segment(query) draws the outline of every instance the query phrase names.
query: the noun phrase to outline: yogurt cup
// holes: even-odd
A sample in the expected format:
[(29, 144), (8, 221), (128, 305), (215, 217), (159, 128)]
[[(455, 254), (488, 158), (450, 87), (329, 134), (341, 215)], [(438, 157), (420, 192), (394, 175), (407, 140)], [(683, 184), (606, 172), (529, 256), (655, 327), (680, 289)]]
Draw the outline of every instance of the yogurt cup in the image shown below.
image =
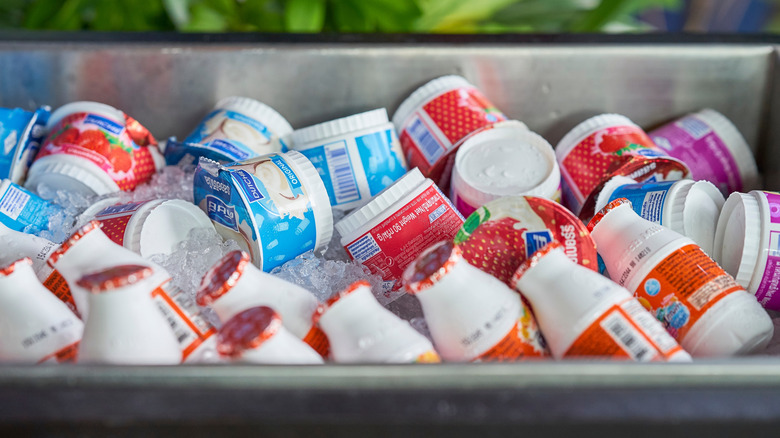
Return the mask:
[(565, 253), (572, 261), (593, 270), (598, 268), (596, 245), (584, 224), (563, 206), (548, 199), (530, 196), (509, 196), (489, 202), (470, 215), (454, 239), (462, 251), (464, 259), (472, 265), (511, 286), (511, 279), (518, 267), (534, 253), (554, 240), (563, 243)]
[(539, 358), (549, 355), (533, 316), (518, 294), (501, 281), (479, 270), (463, 260), (461, 250), (451, 242), (443, 241), (427, 249), (404, 271), (403, 280), (407, 291), (419, 300), (436, 349), (444, 360), (456, 362), (475, 361), (481, 362), (510, 361)]
[(152, 299), (152, 293), (157, 287), (152, 267), (141, 265), (118, 265), (110, 268), (99, 270), (81, 277), (77, 282), (80, 287), (89, 291), (89, 315), (85, 320), (84, 333), (78, 354), (78, 363), (94, 363), (132, 365), (172, 365), (180, 363), (182, 358), (177, 339), (174, 333)]
[[(138, 123), (119, 110), (101, 103), (81, 101), (64, 105), (52, 113), (46, 127), (49, 133), (31, 167), (25, 186), (37, 192), (41, 183), (59, 189), (91, 195), (100, 195), (122, 191), (131, 191), (140, 184), (147, 182), (162, 164), (156, 142), (151, 134), (143, 135)], [(136, 144), (134, 138), (139, 140), (142, 144)], [(128, 123), (133, 129), (128, 129)]]
[(174, 165), (184, 162), (197, 164), (198, 157), (204, 157), (223, 163), (228, 163), (268, 154), (282, 152), (284, 147), (282, 138), (292, 132), (292, 128), (286, 119), (271, 107), (251, 98), (233, 96), (220, 100), (215, 107), (183, 141), (179, 142), (173, 137), (167, 141), (164, 152), (167, 164)]
[(665, 226), (693, 240), (707, 255), (714, 256), (713, 246), (718, 219), (725, 200), (720, 192), (713, 184), (707, 181), (696, 181), (688, 180), (661, 182), (655, 183), (651, 182), (639, 183), (632, 179), (618, 176), (610, 180), (598, 197), (596, 208), (600, 210), (613, 200), (624, 197), (630, 201), (635, 212), (648, 221)]
[(348, 215), (335, 225), (341, 236), (341, 243), (351, 258), (369, 268), (372, 273), (381, 275), (383, 279), (383, 288), (386, 298), (392, 301), (401, 295), (391, 293), (402, 288), (400, 280), (405, 268), (428, 247), (438, 241), (452, 239), (463, 223), (463, 218), (432, 180), (424, 178), (420, 170), (415, 168), (375, 197), (366, 205)]
[(3, 264), (0, 268), (0, 323), (3, 334), (0, 338), (0, 360), (4, 362), (34, 363), (51, 362), (70, 362), (74, 361), (83, 330), (84, 324), (70, 309), (47, 290), (38, 280), (29, 258), (24, 258), (7, 265)]
[(651, 139), (670, 156), (678, 159), (687, 165), (694, 180), (706, 180), (712, 183), (726, 196), (735, 191), (748, 191), (758, 187), (760, 180), (754, 156), (743, 136), (730, 120), (717, 111), (710, 109), (704, 109), (698, 112), (689, 114), (650, 132)]
[(250, 254), (253, 263), (259, 268), (267, 272), (308, 251), (324, 248), (331, 240), (333, 229), (332, 211), (326, 188), (316, 169), (306, 157), (295, 150), (282, 154), (271, 154), (224, 166), (204, 158), (200, 160), (194, 179), (194, 201), (211, 219), (218, 233), (225, 238), (237, 241), (242, 250)]
[(634, 293), (639, 300), (667, 329), (672, 336), (694, 357), (739, 355), (763, 350), (771, 339), (773, 332), (772, 320), (758, 302), (713, 260), (709, 257), (691, 240), (670, 229), (643, 219), (632, 209), (629, 201), (623, 198), (611, 202), (594, 217), (589, 226), (612, 279)]
[(546, 140), (537, 134), (530, 131), (522, 124), (510, 121), (497, 124), (469, 137), (457, 151), (453, 169), (450, 190), (452, 200), (462, 215), (467, 216), (486, 203), (498, 198), (511, 195), (522, 195), (543, 197), (560, 202), (560, 171), (553, 148)]
[(317, 323), (326, 334), (330, 342), (332, 359), (338, 363), (431, 363), (440, 362), (439, 357), (429, 340), (414, 329), (411, 325), (380, 305), (372, 293), (370, 284), (365, 281), (358, 281), (345, 290), (339, 292), (329, 300), (326, 307), (321, 308), (316, 317)]
[(715, 239), (715, 258), (728, 273), (734, 276), (737, 282), (751, 293), (755, 295), (761, 305), (770, 310), (780, 310), (780, 284), (780, 250), (780, 193), (756, 190), (748, 193), (732, 193), (726, 201), (718, 221)]
[[(569, 131), (558, 144), (555, 150), (560, 166), (563, 183), (563, 196), (565, 204), (583, 219), (581, 211), (589, 196), (604, 180), (616, 175), (629, 176), (640, 181), (658, 181), (683, 179), (690, 173), (685, 164), (668, 156), (663, 150), (656, 146), (644, 131), (625, 116), (614, 114), (603, 114), (586, 120)], [(639, 156), (641, 165), (632, 165), (629, 170), (624, 167), (635, 158)]]
[(363, 205), (373, 197), (402, 176), (407, 172), (406, 163), (393, 124), (389, 122), (386, 109), (382, 108), (365, 112), (296, 130), (289, 137), (288, 143), (293, 150), (299, 151), (310, 160), (323, 180), (333, 207), (344, 210), (348, 210)]
[(0, 180), (0, 222), (11, 229), (18, 231), (33, 231), (48, 230), (49, 216), (62, 210), (62, 208), (41, 198), (35, 194), (14, 183), (8, 179)]
[(264, 364), (322, 364), (323, 360), (321, 356), (299, 338), (291, 334), (283, 325), (281, 317), (272, 308), (265, 306), (259, 306), (242, 311), (231, 318), (220, 328), (218, 336), (217, 349), (220, 355), (236, 362)]
[[(191, 230), (198, 228), (213, 228), (213, 224), (201, 209), (189, 202), (178, 199), (159, 199), (132, 203), (109, 205), (99, 210), (92, 218), (101, 222), (103, 232), (114, 242), (139, 254), (144, 258), (148, 258), (155, 254), (171, 254), (179, 243), (186, 240)], [(112, 203), (117, 199), (111, 199), (107, 202)]]
[(454, 151), (466, 137), (494, 123), (506, 120), (506, 116), (500, 111), (475, 87), (464, 78), (456, 75), (448, 75), (432, 80), (419, 88), (403, 101), (393, 116), (392, 120), (398, 132), (401, 145), (410, 168), (418, 167), (423, 175), (430, 178), (440, 185), (445, 187), (449, 180), (449, 172)]
[(0, 152), (0, 179), (9, 179), (16, 184), (23, 184), (28, 170), (40, 148), (45, 130), (44, 128), (50, 115), (50, 108), (45, 105), (32, 112), (26, 111), (19, 108), (0, 108), (0, 144), (2, 148)]

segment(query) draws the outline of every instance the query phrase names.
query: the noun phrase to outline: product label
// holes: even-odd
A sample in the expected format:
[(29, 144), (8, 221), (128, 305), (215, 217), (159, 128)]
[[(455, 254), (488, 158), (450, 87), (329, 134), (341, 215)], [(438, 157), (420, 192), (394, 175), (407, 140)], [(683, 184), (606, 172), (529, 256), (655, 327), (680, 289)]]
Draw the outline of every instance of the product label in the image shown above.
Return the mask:
[(280, 152), (278, 144), (274, 144), (273, 139), (274, 135), (267, 126), (254, 119), (233, 111), (218, 109), (208, 114), (189, 136), (185, 139), (183, 143), (199, 144), (206, 150), (216, 152), (224, 157), (226, 161), (232, 162), (271, 153)]
[(330, 354), (330, 350), (329, 341), (327, 337), (323, 331), (317, 327), (312, 327), (305, 337), (304, 336), (303, 341), (307, 344), (324, 358), (328, 358)]
[(21, 184), (32, 161), (39, 150), (45, 126), (49, 116), (49, 111), (46, 106), (31, 113), (18, 108), (14, 109), (0, 108), (0, 179), (8, 178), (15, 183)]
[(695, 244), (689, 244), (675, 251), (666, 257), (651, 270), (639, 284), (635, 292), (639, 302), (655, 316), (675, 339), (681, 340), (700, 317), (714, 304), (729, 294), (743, 289), (719, 266)]
[(75, 363), (78, 351), (79, 342), (76, 342), (50, 355), (45, 357), (38, 362), (38, 364), (47, 363)]
[(501, 112), (476, 89), (472, 87), (463, 87), (443, 93), (429, 101), (420, 108), (405, 122), (400, 132), (400, 142), (410, 168), (418, 167), (425, 176), (430, 176), (430, 171), (464, 138), (471, 133), (500, 121), (507, 120), (505, 115)]
[(124, 242), (126, 229), (129, 222), (133, 215), (145, 204), (150, 201), (124, 204), (110, 206), (104, 209), (95, 216), (95, 219), (101, 222), (102, 226), (102, 231), (114, 242), (121, 246)]
[[(489, 362), (512, 361), (522, 358), (536, 358), (548, 356), (549, 352), (543, 339), (533, 316), (526, 304), (522, 303), (520, 309), (520, 316), (507, 335), (501, 341), (477, 358), (474, 362)], [(495, 320), (487, 321), (485, 325), (488, 329), (492, 324), (496, 324), (499, 321)]]
[(633, 210), (642, 217), (647, 220), (659, 224), (664, 225), (662, 220), (665, 200), (672, 185), (677, 182), (672, 181), (667, 182), (634, 184), (629, 184), (618, 187), (610, 197), (609, 202), (621, 198), (627, 198), (631, 203)]
[(386, 297), (390, 298), (390, 292), (398, 289), (402, 286), (400, 280), (404, 270), (425, 249), (437, 242), (453, 238), (463, 223), (463, 219), (448, 200), (435, 185), (431, 185), (418, 196), (395, 212), (368, 232), (345, 246), (350, 257), (368, 267), (372, 273), (381, 275), (384, 281), (384, 290)]
[(27, 227), (32, 227), (33, 230), (44, 230), (48, 228), (48, 222), (49, 216), (61, 210), (61, 208), (41, 198), (29, 191), (9, 181), (8, 181), (3, 190), (3, 184), (0, 184), (0, 222), (9, 228), (17, 231), (30, 232)]
[(306, 150), (301, 152), (309, 159), (318, 171), (326, 187), (332, 206), (341, 205), (359, 201), (362, 197), (359, 185), (366, 186), (365, 174), (358, 175), (351, 160), (346, 141), (342, 140)]
[(768, 246), (766, 250), (764, 273), (756, 292), (756, 296), (759, 302), (766, 308), (774, 310), (780, 310), (780, 294), (776, 294), (780, 286), (780, 193), (763, 191), (763, 193), (768, 203), (770, 217)]
[(440, 357), (437, 352), (433, 350), (429, 350), (419, 355), (412, 363), (440, 363), (441, 361)]
[(156, 171), (150, 148), (157, 145), (140, 146), (133, 142), (124, 124), (94, 114), (84, 113), (67, 115), (53, 128), (44, 143), (36, 159), (51, 155), (63, 154), (78, 157), (91, 162), (101, 168), (123, 191), (131, 191), (138, 185), (148, 181)]
[(735, 191), (742, 191), (743, 184), (737, 163), (729, 149), (711, 127), (694, 115), (689, 115), (673, 123), (668, 124), (650, 133), (654, 142), (670, 156), (678, 159), (688, 165), (693, 180), (706, 180), (712, 182), (726, 196)]
[(150, 294), (173, 331), (182, 350), (182, 362), (186, 360), (192, 352), (210, 337), (216, 334), (216, 330), (202, 315), (194, 301), (184, 293), (172, 287), (168, 284), (155, 290)]
[(59, 299), (69, 307), (76, 315), (80, 316), (80, 313), (76, 305), (67, 282), (61, 274), (57, 270), (53, 270), (47, 279), (42, 284), (55, 295)]
[(620, 304), (614, 305), (586, 329), (572, 344), (564, 354), (567, 358), (596, 356), (628, 359), (638, 361), (666, 361), (673, 355), (682, 351), (681, 347), (644, 308), (633, 297)]

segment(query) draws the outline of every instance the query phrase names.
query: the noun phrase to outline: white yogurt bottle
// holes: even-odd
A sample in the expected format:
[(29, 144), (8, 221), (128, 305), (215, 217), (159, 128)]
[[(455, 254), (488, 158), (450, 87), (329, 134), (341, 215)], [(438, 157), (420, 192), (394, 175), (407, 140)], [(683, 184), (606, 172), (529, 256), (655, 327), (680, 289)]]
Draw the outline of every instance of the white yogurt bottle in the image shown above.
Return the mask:
[(82, 363), (94, 363), (136, 365), (171, 365), (180, 363), (182, 359), (181, 351), (176, 336), (152, 298), (152, 291), (157, 287), (154, 278), (154, 270), (148, 266), (127, 264), (95, 271), (80, 278), (77, 282), (78, 286), (89, 291), (89, 316), (85, 319), (84, 334), (79, 349), (77, 362)]
[(678, 181), (637, 183), (634, 179), (621, 176), (616, 176), (608, 181), (597, 198), (596, 211), (601, 210), (610, 202), (620, 198), (625, 198), (629, 200), (635, 212), (648, 221), (665, 226), (693, 240), (707, 254), (714, 258), (713, 246), (718, 219), (725, 200), (722, 194), (712, 183), (705, 181), (682, 180)]
[(37, 278), (29, 258), (24, 258), (7, 265), (3, 264), (0, 268), (0, 341), (0, 361), (5, 362), (37, 363), (48, 362), (70, 362), (74, 361), (84, 326), (82, 322), (69, 308), (46, 289)]
[(715, 258), (726, 271), (733, 276), (739, 284), (755, 295), (759, 302), (767, 309), (780, 310), (780, 273), (780, 193), (756, 190), (748, 193), (731, 193), (723, 208), (718, 222), (715, 240)]
[(329, 348), (327, 336), (312, 322), (320, 304), (315, 296), (304, 288), (262, 271), (251, 264), (249, 255), (241, 251), (232, 251), (211, 267), (202, 279), (196, 298), (198, 305), (209, 306), (214, 310), (221, 322), (225, 323), (239, 313), (256, 306), (268, 306), (280, 314), (286, 328), (291, 333), (308, 344), (324, 357), (327, 357)]
[(468, 138), (457, 151), (453, 169), (450, 189), (451, 199), (462, 215), (466, 218), (479, 207), (495, 199), (510, 195), (521, 195), (541, 197), (560, 202), (560, 171), (553, 148), (544, 138), (530, 131), (521, 122), (509, 121), (499, 123)]
[(146, 258), (156, 254), (171, 254), (179, 243), (185, 241), (192, 230), (198, 228), (213, 228), (212, 222), (204, 212), (192, 203), (179, 199), (161, 199), (123, 204), (115, 204), (116, 199), (108, 199), (108, 205), (101, 203), (94, 209), (100, 209), (94, 215), (85, 213), (101, 223), (103, 232), (114, 242)]
[(650, 361), (691, 361), (690, 357), (668, 333), (658, 320), (645, 309), (629, 291), (601, 275), (570, 260), (564, 252), (561, 244), (555, 241), (535, 253), (519, 267), (513, 278), (513, 286), (529, 301), (552, 354), (555, 359), (598, 356), (621, 360)]
[(348, 215), (335, 225), (341, 236), (341, 242), (350, 258), (369, 268), (371, 272), (382, 276), (384, 293), (389, 297), (391, 292), (402, 288), (400, 280), (406, 267), (428, 247), (437, 242), (454, 238), (464, 221), (462, 217), (448, 199), (432, 181), (423, 177), (419, 170), (415, 168), (378, 195), (367, 204)]
[(745, 192), (757, 188), (760, 179), (754, 157), (746, 141), (734, 124), (722, 114), (712, 109), (704, 109), (695, 113), (689, 114), (648, 133), (653, 141), (669, 155), (682, 161), (690, 168), (692, 179), (711, 181), (726, 196), (735, 191)]
[(670, 229), (643, 219), (633, 210), (629, 201), (622, 198), (612, 202), (595, 216), (589, 226), (612, 280), (634, 292), (640, 303), (661, 321), (673, 337), (694, 357), (713, 356), (728, 356), (746, 354), (765, 348), (773, 333), (772, 321), (760, 304), (691, 240)]
[(286, 329), (279, 314), (269, 307), (265, 306), (256, 306), (243, 311), (230, 318), (220, 329), (218, 334), (217, 349), (220, 355), (235, 362), (263, 364), (294, 364), (298, 365), (313, 364), (323, 364), (323, 358), (307, 344)]
[(180, 354), (185, 361), (197, 361), (213, 352), (216, 330), (204, 317), (195, 302), (188, 297), (186, 293), (172, 287), (170, 274), (161, 267), (145, 259), (138, 254), (114, 243), (102, 232), (98, 221), (93, 221), (78, 230), (56, 250), (51, 254), (48, 260), (49, 265), (60, 273), (67, 283), (78, 311), (85, 320), (89, 318), (90, 291), (78, 284), (78, 280), (85, 275), (101, 270), (106, 270), (121, 265), (137, 265), (149, 267), (153, 270), (146, 283), (154, 283), (154, 287), (148, 290), (158, 312), (165, 317), (180, 343)]
[[(153, 137), (136, 121), (126, 116), (122, 111), (103, 103), (81, 101), (67, 104), (54, 111), (47, 124), (48, 135), (30, 168), (25, 186), (37, 192), (39, 185), (44, 184), (53, 188), (82, 193), (86, 195), (100, 195), (122, 191), (131, 191), (140, 184), (147, 182), (163, 163)], [(139, 134), (139, 130), (145, 131), (147, 135)]]
[(327, 306), (318, 315), (318, 324), (329, 338), (331, 349), (331, 356), (336, 363), (431, 363), (440, 362), (439, 357), (429, 340), (414, 329), (411, 325), (380, 305), (372, 293), (370, 284), (365, 281), (358, 281), (345, 290), (338, 293), (328, 301)]
[(254, 157), (283, 151), (284, 145), (281, 139), (293, 131), (288, 121), (279, 113), (269, 106), (251, 98), (234, 96), (221, 99), (214, 108), (182, 142), (178, 142), (173, 137), (166, 142), (165, 155), (167, 163), (173, 165), (184, 161), (197, 163), (198, 157), (206, 157), (222, 163), (240, 161)]
[(406, 269), (403, 279), (408, 292), (419, 299), (437, 352), (446, 361), (513, 361), (543, 357), (549, 354), (533, 316), (518, 294), (501, 281), (469, 264), (463, 259), (460, 249), (448, 240), (432, 246), (424, 252)]
[(309, 159), (315, 167), (325, 183), (331, 203), (334, 208), (348, 210), (362, 205), (404, 175), (407, 171), (406, 163), (393, 124), (389, 122), (386, 109), (380, 108), (296, 130), (288, 138), (291, 149), (299, 151)]

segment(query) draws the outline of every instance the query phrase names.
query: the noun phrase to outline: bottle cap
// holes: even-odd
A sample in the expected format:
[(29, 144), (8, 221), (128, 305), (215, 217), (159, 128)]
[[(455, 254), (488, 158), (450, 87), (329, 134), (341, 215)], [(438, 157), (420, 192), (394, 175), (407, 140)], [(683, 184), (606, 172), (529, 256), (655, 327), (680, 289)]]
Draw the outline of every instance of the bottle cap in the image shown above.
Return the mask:
[(304, 147), (308, 145), (315, 146), (313, 143), (340, 136), (387, 123), (389, 122), (386, 108), (377, 109), (334, 120), (314, 125), (293, 131), (289, 138), (291, 138), (293, 144), (293, 148)]
[(134, 284), (152, 275), (154, 271), (151, 267), (139, 265), (120, 265), (82, 276), (77, 282), (78, 285), (93, 293), (98, 293), (113, 290)]
[(415, 261), (406, 268), (403, 277), (403, 282), (409, 294), (416, 294), (432, 286), (450, 272), (454, 265), (462, 259), (462, 253), (459, 247), (450, 241), (442, 241), (425, 250)]
[(543, 258), (556, 249), (564, 247), (558, 242), (554, 240), (535, 252), (519, 266), (512, 279), (512, 284), (514, 284), (531, 268), (537, 264)]
[(364, 287), (371, 288), (370, 282), (364, 280), (360, 280), (353, 283), (347, 288), (338, 292), (326, 301), (326, 305), (328, 309), (330, 307), (337, 302), (342, 298), (359, 289)]
[(592, 218), (588, 224), (588, 230), (593, 233), (593, 230), (603, 218), (605, 215), (614, 209), (622, 205), (627, 204), (630, 209), (631, 205), (629, 200), (625, 198), (620, 198), (610, 202), (609, 204), (602, 209)]
[(245, 268), (251, 262), (249, 254), (239, 250), (235, 250), (227, 254), (217, 263), (209, 269), (202, 279), (196, 298), (197, 303), (202, 306), (210, 305), (230, 290), (239, 280), (243, 274)]
[(282, 320), (278, 313), (266, 306), (258, 306), (246, 310), (234, 316), (220, 328), (217, 340), (217, 349), (220, 355), (231, 357), (238, 357), (246, 350), (257, 348), (277, 333), (282, 325)]

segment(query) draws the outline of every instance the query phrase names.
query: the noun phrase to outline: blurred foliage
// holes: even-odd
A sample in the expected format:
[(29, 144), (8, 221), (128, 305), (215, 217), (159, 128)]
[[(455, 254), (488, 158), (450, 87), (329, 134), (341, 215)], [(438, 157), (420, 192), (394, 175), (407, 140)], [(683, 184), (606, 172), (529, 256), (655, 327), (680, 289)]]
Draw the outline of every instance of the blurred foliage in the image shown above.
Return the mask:
[(0, 0), (0, 28), (21, 28), (34, 30), (169, 31), (198, 32), (363, 32), (468, 33), (515, 32), (593, 32), (615, 30), (643, 30), (644, 26), (634, 18), (637, 13), (654, 8), (679, 8), (682, 0)]

